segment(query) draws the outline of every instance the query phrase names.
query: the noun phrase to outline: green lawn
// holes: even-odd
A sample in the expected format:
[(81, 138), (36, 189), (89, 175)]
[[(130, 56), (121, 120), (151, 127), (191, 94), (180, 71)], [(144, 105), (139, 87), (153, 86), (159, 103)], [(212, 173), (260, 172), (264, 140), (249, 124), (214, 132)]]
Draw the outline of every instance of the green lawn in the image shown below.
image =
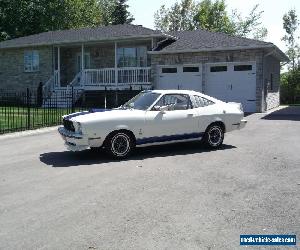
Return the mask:
[[(37, 128), (57, 125), (61, 124), (62, 119), (60, 118), (64, 115), (71, 113), (72, 111), (71, 109), (47, 108), (30, 108), (28, 117), (28, 109), (23, 107), (0, 107), (0, 134), (11, 132)], [(74, 112), (82, 110), (76, 108)]]

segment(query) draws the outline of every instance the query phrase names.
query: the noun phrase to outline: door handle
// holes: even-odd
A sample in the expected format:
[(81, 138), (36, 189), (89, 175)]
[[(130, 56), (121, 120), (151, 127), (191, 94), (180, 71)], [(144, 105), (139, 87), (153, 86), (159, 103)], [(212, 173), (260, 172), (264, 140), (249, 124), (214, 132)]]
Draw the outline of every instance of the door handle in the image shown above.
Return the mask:
[(186, 116), (191, 117), (195, 115), (192, 113), (190, 113)]

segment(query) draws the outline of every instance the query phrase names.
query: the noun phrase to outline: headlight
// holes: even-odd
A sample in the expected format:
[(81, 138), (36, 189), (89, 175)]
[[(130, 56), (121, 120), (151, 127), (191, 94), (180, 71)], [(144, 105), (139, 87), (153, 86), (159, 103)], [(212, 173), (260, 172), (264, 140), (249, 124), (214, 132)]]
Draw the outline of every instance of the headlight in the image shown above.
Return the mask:
[(78, 122), (76, 122), (75, 125), (75, 130), (78, 134), (82, 134), (82, 127), (80, 123)]

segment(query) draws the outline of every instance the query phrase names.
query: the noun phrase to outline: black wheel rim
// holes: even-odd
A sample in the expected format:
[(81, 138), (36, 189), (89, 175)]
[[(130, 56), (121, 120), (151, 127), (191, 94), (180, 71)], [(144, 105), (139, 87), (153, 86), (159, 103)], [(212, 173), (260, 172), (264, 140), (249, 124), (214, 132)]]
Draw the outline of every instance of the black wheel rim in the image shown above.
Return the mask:
[(127, 135), (122, 133), (123, 134), (116, 134), (112, 139), (111, 144), (111, 148), (114, 155), (119, 156), (124, 156), (129, 152), (130, 148), (130, 139)]
[(223, 136), (223, 132), (221, 128), (217, 126), (214, 126), (210, 128), (208, 134), (208, 141), (210, 145), (215, 147), (216, 146), (220, 145), (222, 141)]

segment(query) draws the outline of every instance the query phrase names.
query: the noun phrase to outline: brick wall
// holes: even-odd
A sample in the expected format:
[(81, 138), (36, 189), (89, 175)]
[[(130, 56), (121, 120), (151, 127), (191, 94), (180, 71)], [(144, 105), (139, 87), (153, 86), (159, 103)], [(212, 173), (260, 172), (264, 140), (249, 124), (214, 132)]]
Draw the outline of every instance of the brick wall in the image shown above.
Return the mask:
[[(32, 48), (12, 49), (0, 50), (0, 89), (12, 89), (17, 91), (21, 91), (27, 88), (36, 88), (40, 81), (44, 83), (50, 78), (53, 73), (53, 68), (52, 61), (53, 63), (52, 54), (52, 47), (46, 47)], [(24, 51), (28, 50), (37, 50), (39, 53), (39, 72), (24, 72)]]
[(160, 54), (152, 55), (151, 63), (152, 67), (152, 79), (155, 88), (157, 85), (158, 77), (158, 65), (172, 65), (189, 64), (193, 64), (202, 63), (202, 70), (203, 74), (202, 79), (202, 89), (205, 94), (205, 84), (206, 86), (205, 77), (205, 63), (228, 62), (241, 62), (252, 61), (256, 62), (256, 111), (260, 112), (264, 111), (263, 90), (263, 54), (262, 50), (255, 49), (251, 50), (224, 51), (214, 52), (197, 52), (189, 53), (167, 54)]

